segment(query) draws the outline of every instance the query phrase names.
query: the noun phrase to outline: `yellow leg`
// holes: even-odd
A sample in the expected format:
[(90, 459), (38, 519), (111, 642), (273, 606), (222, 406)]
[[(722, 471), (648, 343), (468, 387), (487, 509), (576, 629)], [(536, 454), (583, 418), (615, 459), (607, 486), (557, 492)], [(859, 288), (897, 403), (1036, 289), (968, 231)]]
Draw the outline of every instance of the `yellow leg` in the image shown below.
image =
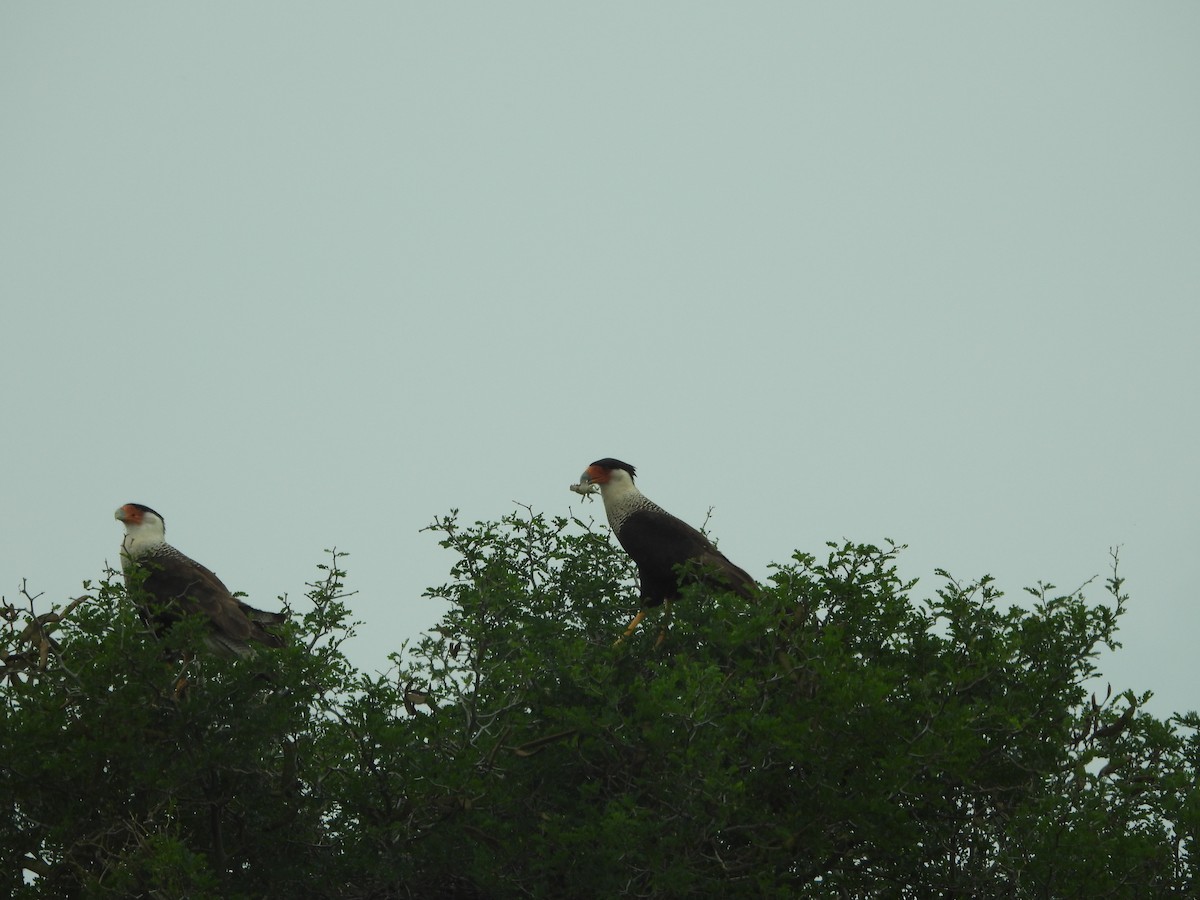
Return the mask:
[(672, 614), (671, 600), (664, 600), (664, 613), (660, 627), (660, 631), (655, 644), (656, 648), (660, 646), (665, 639), (667, 630)]
[(189, 653), (185, 652), (182, 656), (182, 665), (173, 689), (172, 696), (173, 700), (178, 701), (189, 687), (190, 683), (186, 675), (186, 670), (190, 666), (193, 656)]
[(639, 610), (636, 616), (631, 620), (622, 636), (615, 642), (614, 646), (618, 645), (632, 634), (645, 616), (645, 610)]

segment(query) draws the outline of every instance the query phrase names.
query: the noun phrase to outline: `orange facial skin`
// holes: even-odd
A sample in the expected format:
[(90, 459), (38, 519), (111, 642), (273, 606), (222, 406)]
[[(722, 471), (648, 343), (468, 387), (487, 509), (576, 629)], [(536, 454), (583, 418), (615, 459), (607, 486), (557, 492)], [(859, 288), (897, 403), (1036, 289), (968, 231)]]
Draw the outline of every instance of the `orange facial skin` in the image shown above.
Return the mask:
[(120, 521), (132, 524), (142, 524), (144, 512), (137, 504), (129, 503), (119, 508), (115, 517)]
[(585, 480), (591, 483), (599, 485), (607, 483), (610, 479), (610, 470), (593, 464), (586, 469), (581, 480)]

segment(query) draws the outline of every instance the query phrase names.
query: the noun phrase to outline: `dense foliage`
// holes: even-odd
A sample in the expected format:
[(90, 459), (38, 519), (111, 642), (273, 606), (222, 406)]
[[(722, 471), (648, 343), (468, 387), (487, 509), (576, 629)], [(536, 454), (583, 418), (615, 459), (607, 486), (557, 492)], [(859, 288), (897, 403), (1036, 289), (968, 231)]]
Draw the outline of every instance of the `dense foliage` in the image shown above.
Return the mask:
[(59, 612), (39, 614), (34, 602), (4, 603), (0, 641), (0, 893), (17, 897), (799, 897), (1167, 897), (1200, 893), (1197, 717), (1157, 720), (1129, 692), (1092, 696), (1096, 655), (1113, 640), (1124, 597), (1115, 569), (1103, 604), (1039, 585), (1020, 606), (1002, 599), (989, 579), (963, 585), (942, 572), (935, 596), (919, 600), (895, 572), (896, 548), (832, 544), (823, 562), (802, 552), (775, 572), (754, 605), (695, 587), (677, 607), (660, 643), (660, 616), (614, 647), (636, 598), (629, 563), (600, 528), (525, 512), (494, 523), (460, 524), (452, 514), (431, 527), (457, 556), (448, 581), (427, 593), (450, 604), (441, 623), (394, 655), (387, 674), (358, 672), (341, 648), (353, 630), (339, 553), (314, 582), (288, 647), (229, 662), (199, 652), (201, 623), (187, 620), (159, 639), (146, 632), (120, 584), (105, 579)]

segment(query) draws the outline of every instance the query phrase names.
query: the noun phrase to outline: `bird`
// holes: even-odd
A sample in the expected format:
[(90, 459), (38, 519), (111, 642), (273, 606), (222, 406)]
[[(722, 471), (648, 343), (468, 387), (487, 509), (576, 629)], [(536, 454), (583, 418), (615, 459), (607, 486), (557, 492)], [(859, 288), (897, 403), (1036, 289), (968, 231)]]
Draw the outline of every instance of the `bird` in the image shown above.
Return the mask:
[(285, 623), (288, 614), (259, 610), (236, 598), (212, 571), (188, 557), (165, 541), (165, 521), (157, 511), (138, 503), (126, 503), (115, 511), (114, 517), (124, 525), (125, 531), (121, 546), (121, 560), (127, 588), (136, 595), (140, 617), (155, 633), (190, 614), (202, 614), (209, 621), (204, 643), (214, 654), (228, 658), (253, 656), (255, 652), (251, 641), (268, 647), (283, 647), (283, 638), (267, 628)]
[[(669, 513), (645, 496), (635, 484), (636, 467), (617, 459), (605, 458), (589, 464), (578, 482), (586, 491), (598, 485), (609, 524), (619, 543), (633, 561), (639, 573), (641, 607), (618, 642), (633, 633), (648, 609), (666, 604), (669, 614), (671, 602), (679, 598), (682, 584), (700, 582), (751, 600), (758, 585), (748, 573), (733, 563), (701, 532)], [(678, 568), (690, 563), (683, 572)]]

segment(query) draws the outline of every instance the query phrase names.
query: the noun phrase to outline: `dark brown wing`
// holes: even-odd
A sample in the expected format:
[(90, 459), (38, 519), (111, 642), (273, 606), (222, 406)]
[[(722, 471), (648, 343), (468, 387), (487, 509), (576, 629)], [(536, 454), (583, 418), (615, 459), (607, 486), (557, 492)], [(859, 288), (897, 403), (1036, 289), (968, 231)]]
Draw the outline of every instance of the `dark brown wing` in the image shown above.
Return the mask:
[(713, 545), (710, 551), (695, 557), (703, 569), (715, 570), (720, 585), (746, 599), (753, 599), (757, 583), (749, 574), (732, 562)]
[(143, 611), (143, 616), (153, 628), (166, 625), (186, 615), (201, 613), (209, 620), (211, 628), (208, 643), (213, 650), (223, 654), (244, 656), (251, 652), (248, 642), (255, 641), (274, 647), (282, 646), (282, 638), (266, 630), (264, 625), (280, 623), (286, 619), (286, 615), (258, 610), (234, 597), (215, 573), (170, 547), (164, 546), (160, 551), (139, 559), (139, 565), (146, 572), (142, 587), (152, 607)]
[(266, 626), (279, 625), (287, 621), (288, 617), (286, 613), (276, 613), (257, 609), (243, 602), (237, 598), (233, 598), (238, 605), (240, 612), (250, 624), (250, 638), (267, 646), (274, 647), (284, 647), (284, 640), (280, 635), (268, 630)]
[(643, 601), (648, 607), (679, 598), (679, 574), (675, 567), (692, 562), (707, 573), (702, 578), (714, 586), (730, 590), (746, 598), (752, 597), (756, 583), (746, 572), (732, 563), (701, 532), (679, 519), (665, 512), (656, 510), (643, 510), (631, 514), (621, 525), (618, 540), (638, 567)]

